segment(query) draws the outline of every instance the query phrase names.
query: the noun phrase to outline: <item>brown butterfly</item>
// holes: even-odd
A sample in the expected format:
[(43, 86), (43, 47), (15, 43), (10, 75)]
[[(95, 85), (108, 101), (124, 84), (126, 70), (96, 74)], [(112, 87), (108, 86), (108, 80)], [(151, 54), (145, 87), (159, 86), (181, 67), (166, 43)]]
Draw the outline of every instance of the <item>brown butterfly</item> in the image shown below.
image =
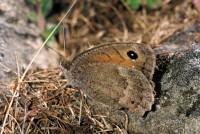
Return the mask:
[(64, 66), (64, 73), (68, 83), (74, 87), (77, 87), (83, 90), (87, 95), (95, 100), (104, 104), (109, 107), (116, 108), (114, 109), (126, 108), (138, 115), (142, 116), (146, 111), (150, 111), (153, 103), (154, 103), (154, 85), (152, 81), (152, 76), (154, 72), (156, 62), (156, 58), (154, 53), (150, 46), (144, 44), (132, 43), (108, 43), (88, 50), (76, 56), (71, 63), (66, 62)]

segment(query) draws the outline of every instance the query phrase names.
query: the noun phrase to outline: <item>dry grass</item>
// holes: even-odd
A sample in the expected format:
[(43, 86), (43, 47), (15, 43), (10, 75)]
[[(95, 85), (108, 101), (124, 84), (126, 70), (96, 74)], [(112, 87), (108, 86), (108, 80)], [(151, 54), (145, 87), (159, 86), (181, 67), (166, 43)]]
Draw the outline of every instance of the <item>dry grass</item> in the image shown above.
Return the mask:
[[(61, 77), (59, 69), (52, 69), (48, 70), (44, 70), (32, 72), (30, 71), (25, 78), (20, 87), (19, 95), (15, 99), (14, 103), (9, 113), (8, 120), (4, 129), (5, 133), (62, 133), (88, 133), (107, 133), (117, 131), (115, 132), (125, 131), (114, 125), (107, 122), (107, 118), (102, 115), (96, 115), (91, 112), (92, 107), (87, 105), (86, 101), (82, 93), (78, 90), (65, 86), (66, 80)], [(9, 103), (9, 101), (1, 108), (5, 108), (1, 113), (0, 119), (3, 119), (6, 109)], [(11, 90), (16, 87), (17, 81), (15, 81), (9, 85)]]
[[(139, 12), (132, 11), (126, 3), (120, 0), (111, 0), (109, 1), (78, 1), (71, 14), (64, 22), (67, 33), (66, 34), (66, 48), (65, 50), (66, 56), (70, 61), (78, 53), (87, 49), (90, 44), (95, 45), (102, 43), (109, 42), (118, 42), (122, 41), (131, 42), (141, 42), (149, 44), (153, 47), (157, 47), (161, 42), (170, 36), (175, 32), (199, 20), (200, 16), (197, 10), (191, 0), (179, 1), (180, 2), (172, 1), (168, 4), (164, 4), (159, 10), (152, 11), (152, 10), (143, 9)], [(63, 33), (61, 31), (59, 38), (59, 44), (64, 45)]]

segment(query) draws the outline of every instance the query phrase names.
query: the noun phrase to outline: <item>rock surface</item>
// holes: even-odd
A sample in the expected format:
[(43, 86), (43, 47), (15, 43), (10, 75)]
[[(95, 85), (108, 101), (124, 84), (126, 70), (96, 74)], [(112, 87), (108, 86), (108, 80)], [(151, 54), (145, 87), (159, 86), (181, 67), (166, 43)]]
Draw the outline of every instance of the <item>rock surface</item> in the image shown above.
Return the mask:
[(161, 42), (161, 46), (160, 48), (156, 48), (155, 51), (156, 53), (160, 53), (161, 51), (168, 52), (177, 52), (189, 49), (191, 45), (192, 44), (196, 43), (197, 45), (200, 41), (200, 23), (196, 23), (196, 24), (189, 26), (185, 28), (181, 31), (178, 31), (172, 36), (167, 39), (162, 43)]
[[(156, 71), (154, 81), (156, 84), (155, 90), (157, 92), (155, 105), (153, 106), (152, 110), (143, 117), (139, 117), (132, 114), (131, 112), (122, 110), (116, 111), (90, 100), (89, 103), (96, 106), (95, 112), (105, 113), (114, 122), (118, 125), (124, 128), (127, 128), (128, 132), (132, 133), (147, 134), (159, 134), (174, 133), (195, 134), (200, 133), (200, 76), (200, 42), (197, 41), (196, 44), (190, 45), (195, 42), (193, 37), (187, 40), (191, 40), (186, 43), (181, 40), (188, 35), (192, 36), (196, 33), (194, 31), (191, 35), (184, 31), (174, 35), (179, 38), (172, 37), (162, 44), (165, 45), (160, 49), (169, 51), (169, 49), (166, 49), (166, 44), (175, 46), (178, 45), (176, 53), (173, 48), (173, 55), (168, 57), (168, 61), (165, 66), (160, 70)], [(187, 46), (186, 48), (177, 50), (182, 45)], [(173, 39), (175, 39), (173, 44), (172, 42)], [(128, 118), (125, 118), (127, 114)], [(200, 27), (199, 23), (197, 26)], [(180, 39), (180, 43), (178, 40)]]
[[(27, 17), (27, 10), (25, 4), (23, 0), (1, 0), (0, 3), (0, 10), (1, 14), (0, 19), (0, 78), (1, 82), (0, 87), (2, 89), (3, 93), (8, 94), (9, 92), (6, 88), (5, 84), (10, 82), (12, 80), (18, 78), (16, 77), (17, 67), (17, 61), (19, 65), (19, 69), (26, 68), (29, 63), (41, 45), (42, 43), (42, 39), (37, 32), (37, 28), (36, 27), (32, 27), (28, 24)], [(47, 68), (51, 66), (56, 66), (58, 65), (58, 61), (56, 57), (56, 55), (53, 55), (44, 49), (40, 53), (35, 61), (31, 67), (33, 68), (31, 69), (38, 68), (43, 68), (43, 69)], [(0, 103), (3, 102), (3, 101), (0, 94)], [(20, 8), (23, 7), (25, 8)]]

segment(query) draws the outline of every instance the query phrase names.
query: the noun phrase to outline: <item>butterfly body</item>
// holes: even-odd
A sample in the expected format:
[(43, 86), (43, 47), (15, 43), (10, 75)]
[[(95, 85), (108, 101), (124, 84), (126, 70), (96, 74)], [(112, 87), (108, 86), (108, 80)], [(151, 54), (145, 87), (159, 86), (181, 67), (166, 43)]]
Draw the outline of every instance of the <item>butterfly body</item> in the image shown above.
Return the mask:
[(106, 44), (89, 50), (75, 57), (71, 64), (67, 67), (64, 71), (65, 76), (69, 84), (75, 87), (82, 89), (88, 96), (105, 105), (111, 107), (118, 109), (122, 108), (126, 108), (138, 115), (143, 115), (146, 111), (150, 111), (151, 107), (154, 102), (154, 87), (151, 80), (154, 72), (155, 64), (155, 56), (152, 50), (149, 46), (143, 44), (131, 43), (113, 43), (109, 44)]

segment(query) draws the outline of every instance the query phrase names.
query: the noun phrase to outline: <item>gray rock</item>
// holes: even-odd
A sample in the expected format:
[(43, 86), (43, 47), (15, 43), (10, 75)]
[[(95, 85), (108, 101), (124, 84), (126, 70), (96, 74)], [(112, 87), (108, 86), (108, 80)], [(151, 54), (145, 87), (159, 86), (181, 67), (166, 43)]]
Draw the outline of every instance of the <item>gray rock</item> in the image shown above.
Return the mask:
[(161, 43), (161, 47), (155, 49), (155, 52), (159, 54), (162, 52), (177, 52), (189, 49), (192, 44), (199, 43), (200, 41), (200, 35), (199, 37), (200, 29), (200, 23), (196, 23), (196, 24), (189, 26), (180, 31), (175, 32), (172, 36), (168, 38), (164, 41)]
[[(161, 70), (165, 72), (163, 72), (163, 77), (161, 77), (160, 81), (154, 81), (156, 84), (156, 88), (160, 87), (157, 92), (156, 102), (152, 110), (143, 117), (137, 116), (128, 111), (120, 110), (116, 111), (96, 102), (89, 100), (89, 103), (96, 106), (94, 112), (100, 112), (106, 114), (115, 123), (119, 126), (126, 128), (126, 122), (128, 121), (127, 129), (130, 133), (153, 134), (160, 134), (173, 133), (182, 134), (180, 133), (189, 134), (200, 134), (200, 72), (200, 45), (196, 45), (185, 52), (176, 53), (168, 60), (170, 61), (167, 65), (166, 70)], [(157, 75), (159, 76), (160, 74), (155, 74), (155, 78)], [(128, 116), (128, 120), (126, 119), (126, 115)]]
[[(27, 11), (28, 11), (23, 0), (0, 0), (0, 10), (1, 14), (0, 19), (0, 78), (1, 82), (0, 86), (1, 92), (2, 90), (4, 94), (9, 94), (9, 91), (7, 90), (5, 85), (13, 80), (17, 78), (17, 62), (19, 65), (20, 72), (22, 68), (26, 68), (29, 63), (43, 42), (37, 31), (37, 28), (32, 26), (28, 24), (27, 17)], [(37, 57), (32, 66), (30, 67), (33, 69), (40, 68), (44, 69), (46, 68), (58, 66), (58, 61), (56, 55), (52, 55), (54, 54), (47, 52), (44, 48)], [(2, 97), (0, 95), (0, 105), (2, 101), (3, 102), (4, 102)]]

